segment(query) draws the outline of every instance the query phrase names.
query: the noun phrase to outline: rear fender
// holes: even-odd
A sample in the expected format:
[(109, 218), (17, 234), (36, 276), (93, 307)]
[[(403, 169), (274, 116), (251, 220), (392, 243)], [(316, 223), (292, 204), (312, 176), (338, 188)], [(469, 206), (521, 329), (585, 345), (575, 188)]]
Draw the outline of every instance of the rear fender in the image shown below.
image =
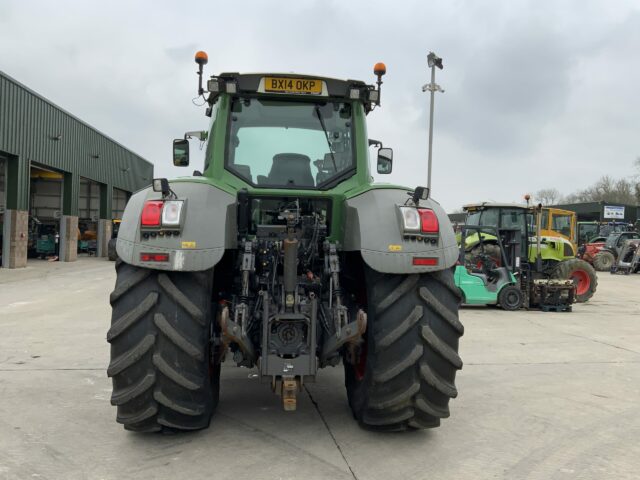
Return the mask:
[[(136, 192), (129, 201), (125, 209), (118, 235), (116, 250), (121, 259), (127, 263), (138, 266), (162, 270), (183, 271), (199, 271), (211, 268), (219, 262), (226, 249), (235, 248), (237, 235), (236, 228), (236, 200), (234, 196), (204, 182), (180, 182), (169, 183), (179, 200), (186, 200), (183, 213), (182, 228), (179, 236), (158, 236), (144, 239), (141, 230), (141, 212), (146, 200), (161, 200), (161, 194), (153, 191), (150, 187)], [(169, 262), (144, 262), (140, 259), (142, 253), (169, 253)]]
[[(344, 251), (360, 251), (365, 263), (377, 272), (398, 274), (419, 273), (442, 270), (453, 267), (458, 257), (458, 247), (452, 226), (443, 208), (435, 201), (431, 199), (420, 201), (420, 208), (431, 208), (435, 213), (439, 222), (439, 237), (436, 244), (427, 243), (420, 241), (405, 239), (400, 222), (398, 207), (404, 205), (408, 198), (406, 190), (396, 189), (373, 189), (345, 201)], [(413, 257), (437, 258), (437, 265), (429, 266), (413, 266)]]

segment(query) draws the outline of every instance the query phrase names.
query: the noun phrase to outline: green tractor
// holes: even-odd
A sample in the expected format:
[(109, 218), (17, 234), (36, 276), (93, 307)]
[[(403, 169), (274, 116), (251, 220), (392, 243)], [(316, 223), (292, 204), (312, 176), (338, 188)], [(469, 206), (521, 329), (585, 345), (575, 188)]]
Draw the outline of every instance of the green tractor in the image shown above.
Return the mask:
[[(521, 269), (532, 281), (540, 279), (572, 280), (575, 285), (575, 298), (577, 302), (586, 302), (593, 296), (597, 287), (597, 276), (593, 267), (586, 261), (576, 258), (576, 249), (570, 240), (559, 236), (541, 235), (542, 206), (535, 207), (516, 204), (481, 203), (463, 206), (467, 214), (466, 225), (471, 226), (477, 225), (492, 226), (498, 229), (519, 229), (523, 240), (520, 245), (522, 262)], [(477, 236), (472, 235), (465, 238), (465, 250), (472, 253), (479, 249)], [(493, 253), (494, 258), (499, 258), (499, 253)]]
[[(376, 64), (377, 87), (358, 81), (303, 75), (225, 73), (211, 77), (203, 88), (202, 72), (207, 54), (197, 52), (199, 87), (211, 124), (206, 132), (189, 132), (174, 142), (174, 165), (189, 165), (189, 136), (207, 141), (204, 170), (176, 180), (154, 179), (152, 186), (135, 193), (127, 204), (117, 238), (116, 285), (111, 295), (112, 321), (106, 338), (112, 347), (108, 373), (113, 383), (112, 404), (117, 406), (117, 421), (133, 432), (206, 429), (218, 402), (222, 361), (257, 370), (260, 379), (280, 396), (284, 410), (296, 410), (296, 395), (307, 383), (316, 381), (319, 369), (343, 363), (348, 401), (355, 418), (365, 428), (396, 431), (436, 427), (449, 413), (448, 401), (457, 395), (455, 375), (462, 365), (457, 346), (464, 329), (457, 316), (461, 297), (452, 277), (459, 250), (447, 215), (425, 187), (409, 188), (372, 182), (365, 116), (379, 105), (384, 64)], [(380, 147), (377, 152), (377, 172), (391, 173), (392, 149)]]

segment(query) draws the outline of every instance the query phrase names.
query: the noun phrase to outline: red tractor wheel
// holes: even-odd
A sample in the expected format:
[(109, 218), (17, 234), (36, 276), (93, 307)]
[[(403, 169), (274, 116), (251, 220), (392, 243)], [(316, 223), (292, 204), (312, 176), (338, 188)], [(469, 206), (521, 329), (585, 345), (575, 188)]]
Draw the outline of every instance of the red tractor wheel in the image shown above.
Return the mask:
[(580, 259), (570, 259), (559, 264), (555, 272), (554, 277), (560, 279), (568, 279), (573, 280), (576, 285), (576, 302), (581, 303), (586, 302), (592, 297), (596, 290), (597, 286), (597, 274), (593, 267), (588, 263)]

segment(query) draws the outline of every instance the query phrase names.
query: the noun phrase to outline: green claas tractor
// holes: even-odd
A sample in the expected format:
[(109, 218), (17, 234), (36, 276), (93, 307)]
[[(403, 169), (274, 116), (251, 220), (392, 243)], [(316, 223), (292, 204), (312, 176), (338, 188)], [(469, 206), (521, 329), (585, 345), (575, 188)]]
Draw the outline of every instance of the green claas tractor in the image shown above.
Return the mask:
[[(543, 210), (541, 206), (535, 207), (516, 204), (480, 203), (462, 207), (467, 212), (466, 225), (492, 226), (499, 229), (519, 229), (521, 233), (521, 252), (522, 264), (521, 269), (531, 280), (546, 279), (571, 280), (575, 283), (575, 297), (577, 302), (586, 302), (593, 296), (597, 287), (597, 274), (591, 265), (583, 260), (576, 258), (576, 250), (571, 241), (560, 236), (540, 235)], [(465, 239), (465, 249), (470, 252), (477, 251), (478, 239), (472, 235)]]
[[(202, 72), (207, 54), (197, 52), (199, 88), (211, 121), (208, 131), (185, 134), (207, 142), (203, 172), (175, 180), (155, 179), (152, 186), (135, 193), (127, 204), (117, 238), (116, 286), (111, 295), (112, 319), (107, 338), (112, 350), (108, 373), (113, 382), (112, 404), (117, 406), (117, 421), (133, 432), (206, 429), (218, 402), (222, 361), (257, 370), (260, 379), (280, 396), (284, 410), (295, 410), (297, 393), (316, 378), (321, 368), (343, 364), (348, 401), (355, 418), (364, 427), (383, 430), (405, 430), (435, 427), (449, 414), (448, 400), (458, 395), (453, 379), (462, 365), (457, 346), (464, 329), (458, 318), (460, 295), (452, 277), (459, 250), (447, 215), (424, 187), (409, 188), (373, 183), (369, 166), (366, 115), (379, 105), (384, 64), (376, 64), (377, 87), (359, 81), (293, 74), (249, 74), (225, 73), (211, 77), (203, 87)], [(189, 143), (185, 138), (174, 141), (174, 165), (189, 165)], [(392, 166), (392, 149), (378, 148), (377, 172), (390, 173)]]

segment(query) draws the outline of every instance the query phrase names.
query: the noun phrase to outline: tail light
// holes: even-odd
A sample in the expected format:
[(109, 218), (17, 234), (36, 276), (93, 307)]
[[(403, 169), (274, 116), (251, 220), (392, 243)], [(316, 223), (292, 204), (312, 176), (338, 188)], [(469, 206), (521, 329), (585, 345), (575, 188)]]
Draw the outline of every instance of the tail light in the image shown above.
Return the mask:
[(421, 229), (423, 233), (439, 233), (439, 224), (438, 219), (434, 211), (430, 209), (418, 209), (421, 221)]
[(141, 219), (141, 224), (144, 226), (160, 226), (163, 206), (164, 201), (158, 200), (146, 201), (142, 210)]
[(181, 219), (184, 201), (180, 200), (149, 200), (144, 203), (141, 215), (141, 224), (145, 227), (180, 227), (181, 223)]
[(439, 233), (439, 224), (438, 219), (434, 211), (430, 209), (407, 207), (404, 206), (400, 208), (399, 206), (403, 223), (403, 228), (405, 232), (410, 232), (430, 234), (435, 234)]

